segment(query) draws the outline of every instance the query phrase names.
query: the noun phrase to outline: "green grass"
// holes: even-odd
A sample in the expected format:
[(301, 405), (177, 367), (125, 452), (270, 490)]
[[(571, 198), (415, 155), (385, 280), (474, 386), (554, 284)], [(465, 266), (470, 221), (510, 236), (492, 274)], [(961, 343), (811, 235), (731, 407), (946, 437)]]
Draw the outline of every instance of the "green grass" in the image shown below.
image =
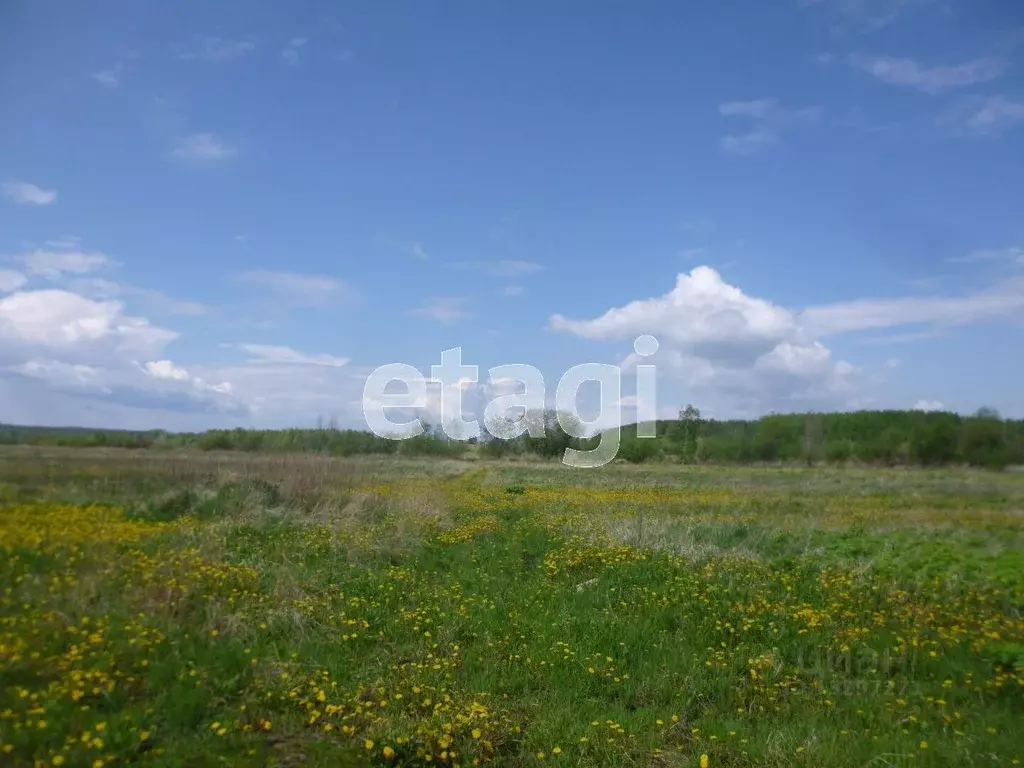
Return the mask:
[[(555, 764), (629, 766), (720, 766), (1011, 765), (1024, 757), (1018, 723), (1024, 715), (1024, 485), (1018, 476), (947, 472), (606, 467), (598, 472), (569, 471), (557, 465), (467, 462), (179, 457), (157, 461), (112, 452), (3, 454), (0, 553), (0, 762), (84, 765), (131, 762), (161, 765)], [(124, 508), (81, 507), (88, 500)]]

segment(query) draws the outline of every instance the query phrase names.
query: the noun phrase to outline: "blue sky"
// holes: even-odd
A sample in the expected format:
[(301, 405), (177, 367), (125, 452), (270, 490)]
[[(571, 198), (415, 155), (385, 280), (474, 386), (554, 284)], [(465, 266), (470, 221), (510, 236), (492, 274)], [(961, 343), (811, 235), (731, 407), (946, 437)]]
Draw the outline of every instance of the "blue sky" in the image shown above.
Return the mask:
[[(529, 362), (542, 370), (551, 389), (566, 368), (587, 361), (633, 365), (632, 339), (645, 332), (659, 338), (657, 410), (667, 415), (688, 401), (717, 418), (814, 409), (940, 407), (969, 413), (984, 404), (1023, 417), (1024, 219), (1024, 8), (1008, 0), (791, 0), (703, 4), (215, 2), (93, 3), (11, 0), (0, 15), (0, 422), (181, 428), (311, 425), (319, 416), (358, 426), (363, 380), (379, 364), (407, 361), (425, 373), (454, 345), (482, 372), (470, 400), (478, 403), (501, 387), (486, 378), (490, 365)], [(637, 405), (627, 374), (622, 406)]]

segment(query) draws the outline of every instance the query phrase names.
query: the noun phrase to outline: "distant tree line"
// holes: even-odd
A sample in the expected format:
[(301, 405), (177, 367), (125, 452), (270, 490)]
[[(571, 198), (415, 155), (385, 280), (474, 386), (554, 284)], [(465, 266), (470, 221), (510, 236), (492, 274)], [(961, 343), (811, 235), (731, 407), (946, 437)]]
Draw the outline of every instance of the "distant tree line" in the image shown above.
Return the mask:
[(680, 410), (679, 419), (657, 422), (657, 439), (636, 438), (636, 424), (625, 429), (619, 456), (632, 462), (667, 456), (687, 463), (824, 462), (839, 464), (854, 461), (870, 464), (931, 466), (958, 463), (994, 468), (1024, 464), (1024, 420), (1002, 419), (994, 409), (984, 408), (969, 417), (953, 413), (901, 410), (769, 415), (756, 420), (722, 420), (702, 419), (698, 410), (689, 406)]
[[(958, 463), (997, 469), (1012, 465), (1024, 465), (1024, 420), (1002, 419), (993, 409), (982, 409), (970, 417), (947, 412), (879, 411), (769, 415), (756, 420), (718, 420), (701, 418), (699, 409), (689, 406), (680, 410), (678, 419), (657, 421), (655, 438), (637, 437), (637, 424), (622, 428), (618, 458), (632, 462), (663, 460), (693, 463), (805, 462), (809, 464), (858, 462), (875, 465), (940, 465)], [(340, 456), (383, 454), (458, 457), (473, 449), (490, 458), (514, 456), (560, 458), (567, 447), (585, 450), (594, 447), (599, 437), (581, 438), (570, 416), (560, 419), (553, 411), (539, 411), (489, 424), (482, 438), (465, 441), (450, 439), (439, 426), (428, 427), (423, 434), (409, 440), (391, 440), (366, 431), (337, 428), (332, 422), (305, 429), (258, 430), (241, 428), (190, 433), (11, 426), (0, 425), (0, 444), (151, 449), (189, 449), (257, 452), (316, 452)]]
[(162, 450), (193, 449), (271, 453), (316, 452), (342, 456), (373, 454), (432, 455), (458, 456), (468, 450), (468, 442), (451, 441), (438, 429), (427, 426), (423, 434), (404, 441), (388, 439), (363, 430), (340, 429), (331, 423), (313, 428), (272, 429), (214, 429), (203, 432), (131, 431), (126, 430), (32, 427), (0, 425), (0, 444), (18, 444), (44, 446), (107, 447)]

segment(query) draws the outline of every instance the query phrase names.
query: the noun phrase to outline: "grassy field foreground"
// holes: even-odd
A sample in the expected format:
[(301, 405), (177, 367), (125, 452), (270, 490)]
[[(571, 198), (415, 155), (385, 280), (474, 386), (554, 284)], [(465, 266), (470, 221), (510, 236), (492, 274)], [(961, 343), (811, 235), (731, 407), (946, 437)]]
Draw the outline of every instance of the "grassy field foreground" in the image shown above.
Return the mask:
[(177, 455), (154, 458), (114, 452), (29, 452), (0, 452), (0, 763), (18, 765), (478, 765), (764, 766), (1019, 765), (1024, 755), (1024, 478), (1010, 474), (755, 469), (615, 468), (586, 473), (553, 465)]

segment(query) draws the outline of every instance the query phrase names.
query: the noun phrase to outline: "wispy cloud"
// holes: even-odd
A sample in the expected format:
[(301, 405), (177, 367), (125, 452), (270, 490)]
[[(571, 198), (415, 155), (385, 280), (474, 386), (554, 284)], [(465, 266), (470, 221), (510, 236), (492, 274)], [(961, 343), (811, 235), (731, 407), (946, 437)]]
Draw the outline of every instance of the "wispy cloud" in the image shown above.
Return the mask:
[(48, 250), (38, 249), (18, 256), (18, 260), (22, 263), (29, 274), (40, 276), (49, 279), (59, 279), (66, 273), (80, 275), (99, 270), (111, 265), (111, 260), (104, 254), (96, 252), (89, 252), (77, 250)]
[(914, 88), (932, 94), (947, 90), (980, 84), (992, 81), (1003, 73), (1005, 66), (1000, 60), (992, 57), (984, 57), (956, 65), (925, 66), (912, 59), (877, 56), (851, 55), (849, 61), (855, 67), (886, 83)]
[(1017, 101), (999, 95), (981, 99), (968, 99), (957, 105), (941, 120), (955, 128), (979, 136), (998, 136), (1006, 130), (1024, 123), (1024, 101)]
[(139, 53), (136, 51), (126, 51), (119, 58), (114, 65), (101, 70), (89, 72), (88, 75), (93, 81), (106, 88), (111, 89), (117, 88), (120, 86), (128, 64), (139, 58)]
[(63, 249), (74, 249), (80, 247), (81, 243), (81, 238), (71, 235), (63, 235), (56, 238), (47, 240), (45, 241), (45, 245), (52, 248)]
[(941, 338), (946, 334), (936, 329), (924, 331), (895, 333), (877, 336), (872, 336), (858, 340), (857, 343), (863, 345), (881, 345), (908, 344), (931, 339)]
[(200, 316), (209, 313), (209, 307), (199, 302), (173, 298), (159, 291), (100, 278), (87, 278), (74, 281), (69, 285), (72, 289), (81, 294), (100, 299), (136, 298), (145, 304), (150, 310), (159, 313), (188, 316)]
[(748, 133), (735, 135), (731, 134), (720, 137), (719, 144), (722, 150), (730, 154), (741, 155), (748, 155), (755, 154), (764, 148), (777, 142), (777, 135), (764, 131), (756, 131)]
[(763, 98), (749, 101), (739, 101), (723, 103), (719, 105), (719, 114), (726, 116), (746, 116), (760, 119), (767, 117), (769, 113), (778, 108), (778, 100), (773, 98)]
[(319, 307), (330, 305), (351, 294), (350, 290), (342, 280), (330, 276), (255, 269), (240, 273), (236, 278), (253, 285), (258, 286), (272, 293), (282, 300), (296, 306)]
[(434, 297), (421, 307), (411, 310), (410, 313), (429, 317), (440, 323), (448, 325), (468, 318), (473, 315), (463, 307), (467, 300), (461, 297)]
[(932, 324), (938, 326), (956, 326), (1024, 313), (1024, 292), (1021, 279), (1010, 278), (1002, 281), (986, 290), (961, 296), (905, 297), (889, 299), (863, 299), (807, 308), (799, 316), (800, 322), (819, 336), (919, 324)]
[(974, 251), (964, 256), (950, 257), (944, 260), (950, 263), (1000, 262), (1009, 263), (1024, 264), (1024, 247), (1008, 247), (999, 249), (985, 249)]
[(225, 143), (213, 133), (195, 133), (178, 140), (171, 153), (174, 159), (194, 165), (208, 165), (229, 159), (237, 154), (237, 150)]
[(727, 153), (739, 155), (750, 155), (778, 142), (784, 133), (816, 123), (823, 113), (823, 109), (817, 106), (789, 107), (782, 105), (778, 99), (768, 97), (753, 100), (726, 102), (719, 105), (718, 112), (724, 117), (745, 119), (751, 123), (751, 130), (741, 133), (724, 134), (719, 140), (719, 147)]
[(109, 69), (93, 72), (89, 75), (94, 81), (107, 88), (117, 88), (120, 84), (122, 66), (119, 64), (114, 67)]
[(4, 195), (13, 201), (20, 204), (49, 205), (57, 200), (57, 192), (53, 190), (47, 190), (29, 182), (12, 180), (3, 182), (0, 187)]
[(15, 291), (22, 287), (28, 281), (25, 275), (15, 270), (0, 268), (0, 292), (7, 293)]
[(180, 60), (193, 60), (214, 63), (224, 62), (244, 57), (255, 50), (256, 42), (246, 39), (229, 39), (218, 37), (200, 37), (188, 45), (180, 48), (176, 56)]
[(502, 291), (503, 295), (510, 297), (514, 297), (522, 295), (524, 291), (523, 287), (521, 285), (511, 284), (505, 286)]
[(453, 268), (478, 272), (494, 277), (507, 278), (515, 278), (537, 273), (543, 270), (544, 266), (535, 262), (523, 260), (471, 260), (469, 261), (455, 262), (451, 265)]
[(288, 66), (297, 67), (301, 62), (299, 50), (308, 44), (308, 39), (304, 37), (296, 37), (291, 39), (285, 48), (281, 50), (280, 55), (282, 61)]
[(237, 345), (241, 349), (255, 356), (247, 362), (258, 364), (273, 364), (304, 365), (334, 367), (342, 367), (348, 364), (350, 358), (342, 358), (327, 354), (310, 354), (301, 352), (287, 346), (262, 345), (246, 343)]
[(801, 0), (804, 6), (824, 8), (857, 25), (872, 30), (883, 29), (914, 10), (933, 4), (936, 0)]
[(421, 242), (385, 234), (381, 234), (376, 236), (375, 240), (377, 245), (384, 250), (391, 251), (421, 261), (430, 261), (431, 257)]

